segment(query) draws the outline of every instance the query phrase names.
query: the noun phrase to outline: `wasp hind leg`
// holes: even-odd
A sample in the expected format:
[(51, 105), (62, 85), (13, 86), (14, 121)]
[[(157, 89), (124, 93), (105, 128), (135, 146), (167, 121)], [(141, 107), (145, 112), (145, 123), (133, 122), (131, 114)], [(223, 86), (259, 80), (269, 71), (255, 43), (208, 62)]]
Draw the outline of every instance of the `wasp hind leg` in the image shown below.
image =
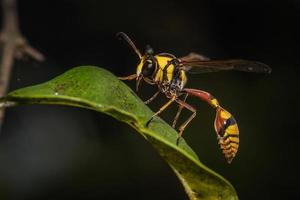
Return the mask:
[(157, 111), (150, 119), (150, 120), (147, 121), (146, 126), (148, 127), (150, 123), (153, 119), (156, 115), (157, 116), (162, 112), (168, 107), (170, 106), (172, 102), (176, 99), (176, 96), (173, 96), (170, 100)]
[(125, 77), (118, 77), (118, 79), (123, 80), (131, 80), (136, 79), (137, 75), (135, 74), (130, 75)]
[[(179, 128), (178, 131), (179, 129), (178, 137), (176, 141), (176, 145), (180, 144), (179, 143), (179, 141), (182, 136), (183, 132), (187, 126), (193, 119), (196, 115), (196, 111), (197, 112), (195, 108), (194, 108), (190, 105), (185, 102), (186, 98), (185, 99), (184, 101), (177, 99), (176, 102), (181, 106), (180, 109), (181, 107), (181, 111), (183, 107), (187, 108), (189, 110), (193, 113)], [(186, 96), (187, 98), (187, 95)]]

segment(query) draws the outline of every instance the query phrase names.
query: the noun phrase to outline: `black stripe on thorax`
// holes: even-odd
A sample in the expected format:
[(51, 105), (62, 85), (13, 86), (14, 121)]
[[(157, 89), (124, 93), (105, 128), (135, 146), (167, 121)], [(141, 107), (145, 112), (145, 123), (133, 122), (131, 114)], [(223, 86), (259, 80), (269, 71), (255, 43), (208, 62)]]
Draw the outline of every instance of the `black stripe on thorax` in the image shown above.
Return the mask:
[(171, 65), (172, 64), (174, 63), (170, 62), (173, 60), (169, 61), (168, 61), (167, 65), (163, 68), (163, 81), (165, 81), (169, 82), (168, 79), (167, 75), (168, 71), (168, 69)]
[(160, 67), (157, 59), (154, 55), (153, 57), (153, 60), (155, 65), (155, 69), (151, 77), (152, 77), (152, 79), (153, 81), (156, 75), (159, 70)]
[(174, 68), (172, 79), (171, 82), (177, 82), (178, 78), (180, 83), (182, 81), (181, 70), (180, 65), (177, 59), (175, 60), (174, 58), (173, 62)]

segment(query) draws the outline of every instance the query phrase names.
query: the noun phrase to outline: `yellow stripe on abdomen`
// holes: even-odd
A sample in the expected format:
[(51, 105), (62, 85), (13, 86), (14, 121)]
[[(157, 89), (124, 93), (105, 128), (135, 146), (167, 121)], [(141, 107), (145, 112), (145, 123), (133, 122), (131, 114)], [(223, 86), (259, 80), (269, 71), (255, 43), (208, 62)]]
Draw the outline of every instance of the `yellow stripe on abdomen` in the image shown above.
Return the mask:
[(217, 112), (215, 122), (215, 127), (218, 137), (220, 146), (226, 158), (228, 163), (230, 163), (235, 156), (238, 150), (239, 144), (239, 129), (235, 119), (234, 118), (229, 112), (222, 108), (222, 107), (218, 106), (217, 108)]

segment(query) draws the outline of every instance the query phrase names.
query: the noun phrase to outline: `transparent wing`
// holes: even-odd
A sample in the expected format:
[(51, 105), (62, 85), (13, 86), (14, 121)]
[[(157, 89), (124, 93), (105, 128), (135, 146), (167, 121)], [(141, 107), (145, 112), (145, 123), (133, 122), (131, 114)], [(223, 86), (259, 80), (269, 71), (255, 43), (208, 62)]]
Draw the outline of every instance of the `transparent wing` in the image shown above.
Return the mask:
[(178, 59), (182, 62), (186, 62), (199, 61), (206, 61), (210, 60), (209, 58), (203, 55), (196, 53), (192, 52), (187, 55)]
[(239, 59), (231, 60), (214, 60), (186, 59), (182, 60), (180, 59), (181, 63), (183, 66), (185, 71), (189, 71), (191, 73), (202, 73), (215, 72), (225, 70), (235, 70), (248, 72), (265, 73), (271, 73), (271, 68), (265, 64), (260, 62)]
[(173, 54), (167, 53), (160, 53), (157, 55), (161, 56), (173, 58), (175, 59), (176, 58)]

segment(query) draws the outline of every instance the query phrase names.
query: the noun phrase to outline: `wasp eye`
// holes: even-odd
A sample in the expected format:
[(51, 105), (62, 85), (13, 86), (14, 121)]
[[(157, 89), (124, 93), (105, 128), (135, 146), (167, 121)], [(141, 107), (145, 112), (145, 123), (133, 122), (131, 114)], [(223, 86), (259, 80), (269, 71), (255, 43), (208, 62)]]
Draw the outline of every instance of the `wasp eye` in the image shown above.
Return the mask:
[(153, 62), (150, 60), (149, 59), (146, 63), (147, 68), (149, 69), (153, 67)]
[(143, 72), (142, 72), (145, 77), (150, 76), (152, 75), (155, 69), (155, 63), (151, 60), (149, 59), (148, 61), (147, 59), (143, 66)]

